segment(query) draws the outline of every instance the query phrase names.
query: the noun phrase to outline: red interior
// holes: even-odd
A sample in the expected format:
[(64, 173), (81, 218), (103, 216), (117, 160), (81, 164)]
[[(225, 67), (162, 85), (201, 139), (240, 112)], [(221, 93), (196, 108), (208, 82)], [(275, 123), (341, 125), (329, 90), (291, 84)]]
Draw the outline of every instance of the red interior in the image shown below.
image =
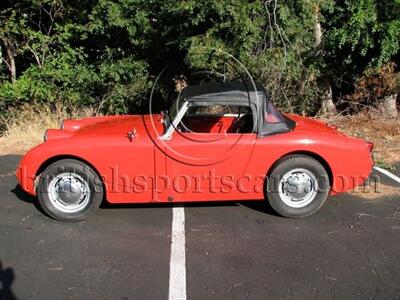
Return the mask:
[(194, 132), (201, 133), (214, 133), (235, 132), (236, 128), (235, 124), (236, 124), (239, 118), (231, 116), (225, 116), (211, 115), (209, 116), (191, 116), (183, 118), (182, 123), (189, 129)]

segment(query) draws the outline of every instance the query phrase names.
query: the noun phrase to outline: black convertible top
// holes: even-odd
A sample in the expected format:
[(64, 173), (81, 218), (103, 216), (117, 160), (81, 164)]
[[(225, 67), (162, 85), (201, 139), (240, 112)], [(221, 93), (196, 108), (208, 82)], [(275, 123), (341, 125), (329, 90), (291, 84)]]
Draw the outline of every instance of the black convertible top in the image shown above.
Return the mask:
[(183, 96), (189, 101), (204, 102), (217, 102), (223, 104), (227, 102), (254, 102), (258, 107), (257, 100), (257, 96), (259, 101), (264, 100), (266, 95), (265, 89), (261, 85), (257, 83), (251, 84), (253, 83), (226, 82), (228, 83), (211, 82), (205, 84), (199, 85), (195, 85), (186, 87), (182, 92)]
[(192, 105), (200, 106), (213, 104), (222, 105), (233, 105), (248, 106), (252, 109), (255, 131), (257, 131), (259, 136), (263, 136), (291, 131), (295, 126), (295, 122), (277, 111), (263, 86), (257, 83), (247, 82), (229, 82), (225, 83), (213, 82), (204, 84), (189, 86), (184, 88), (181, 95)]

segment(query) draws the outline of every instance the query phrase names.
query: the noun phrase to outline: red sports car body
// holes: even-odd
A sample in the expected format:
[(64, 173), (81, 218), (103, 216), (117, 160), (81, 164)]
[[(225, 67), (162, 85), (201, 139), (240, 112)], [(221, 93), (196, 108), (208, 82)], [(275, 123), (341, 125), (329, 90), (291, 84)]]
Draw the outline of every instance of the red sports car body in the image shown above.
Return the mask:
[[(323, 204), (307, 209), (319, 194), (326, 196), (347, 191), (363, 183), (370, 173), (373, 166), (371, 155), (372, 144), (356, 138), (345, 136), (334, 127), (319, 121), (293, 115), (283, 115), (276, 111), (264, 90), (256, 86), (253, 94), (238, 84), (209, 84), (204, 86), (187, 88), (168, 113), (143, 115), (113, 116), (97, 117), (78, 120), (64, 120), (60, 129), (48, 129), (45, 135), (45, 142), (30, 150), (22, 159), (17, 170), (18, 180), (23, 190), (39, 197), (40, 203), (51, 216), (61, 220), (81, 220), (90, 213), (85, 211), (98, 185), (102, 198), (112, 203), (187, 202), (195, 201), (270, 200), (269, 193), (281, 195), (273, 206), (280, 214), (290, 217), (301, 217), (311, 214)], [(309, 191), (325, 185), (319, 182), (319, 175), (327, 175), (326, 191), (313, 193)], [(275, 193), (266, 191), (268, 187), (266, 183), (272, 175), (277, 181)], [(71, 170), (82, 168), (83, 172), (75, 176)], [(93, 178), (85, 179), (85, 173), (93, 173)], [(40, 182), (43, 175), (53, 178)], [(71, 162), (75, 162), (74, 168), (69, 167)]]

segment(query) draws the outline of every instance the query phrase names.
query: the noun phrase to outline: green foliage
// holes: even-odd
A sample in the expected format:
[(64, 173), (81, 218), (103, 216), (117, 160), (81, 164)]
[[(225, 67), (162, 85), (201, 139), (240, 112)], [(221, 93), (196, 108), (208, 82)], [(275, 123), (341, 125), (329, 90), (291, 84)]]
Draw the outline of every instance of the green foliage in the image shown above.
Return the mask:
[(347, 0), (345, 1), (337, 1), (336, 5), (331, 11), (326, 13), (326, 20), (325, 24), (327, 32), (325, 41), (328, 53), (326, 59), (331, 74), (348, 85), (352, 85), (367, 67), (379, 67), (392, 60), (398, 60), (400, 41), (400, 5), (398, 0), (385, 0), (381, 1), (371, 0)]
[[(170, 79), (162, 83), (164, 90), (171, 89), (172, 79), (183, 75), (190, 83), (195, 82), (191, 75), (196, 71), (210, 70), (224, 74), (229, 79), (237, 79), (247, 74), (238, 61), (251, 73), (253, 77), (267, 87), (275, 102), (285, 110), (305, 114), (317, 113), (320, 105), (320, 78), (327, 77), (334, 83), (334, 91), (336, 95), (352, 91), (353, 85), (368, 67), (379, 67), (390, 61), (397, 61), (399, 57), (400, 15), (399, 0), (327, 0), (249, 1), (233, 0), (228, 2), (221, 0), (200, 1), (196, 0), (175, 1), (167, 0), (102, 0), (94, 1), (28, 0), (15, 1), (5, 0), (0, 4), (0, 114), (26, 103), (58, 103), (75, 106), (98, 106), (105, 113), (138, 112), (141, 101), (146, 99), (152, 83), (164, 66), (171, 64)], [(316, 26), (320, 21), (322, 26), (322, 44), (316, 44)], [(15, 59), (15, 81), (12, 77), (11, 63)]]
[(395, 171), (396, 169), (396, 168), (393, 164), (393, 163), (388, 162), (383, 159), (377, 159), (379, 160), (375, 161), (376, 166), (377, 166), (386, 170), (391, 171)]

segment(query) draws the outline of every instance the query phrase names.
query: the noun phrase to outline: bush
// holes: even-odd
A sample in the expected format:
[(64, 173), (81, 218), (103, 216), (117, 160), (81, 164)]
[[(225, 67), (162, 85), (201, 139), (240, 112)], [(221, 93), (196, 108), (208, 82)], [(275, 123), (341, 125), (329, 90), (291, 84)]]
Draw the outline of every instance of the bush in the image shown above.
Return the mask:
[(367, 107), (378, 107), (381, 101), (386, 97), (394, 94), (398, 94), (400, 89), (400, 73), (395, 71), (396, 67), (395, 63), (389, 63), (377, 68), (369, 68), (363, 73), (362, 77), (357, 80), (355, 84), (355, 92), (344, 97), (344, 101), (348, 102), (353, 111), (358, 111)]

